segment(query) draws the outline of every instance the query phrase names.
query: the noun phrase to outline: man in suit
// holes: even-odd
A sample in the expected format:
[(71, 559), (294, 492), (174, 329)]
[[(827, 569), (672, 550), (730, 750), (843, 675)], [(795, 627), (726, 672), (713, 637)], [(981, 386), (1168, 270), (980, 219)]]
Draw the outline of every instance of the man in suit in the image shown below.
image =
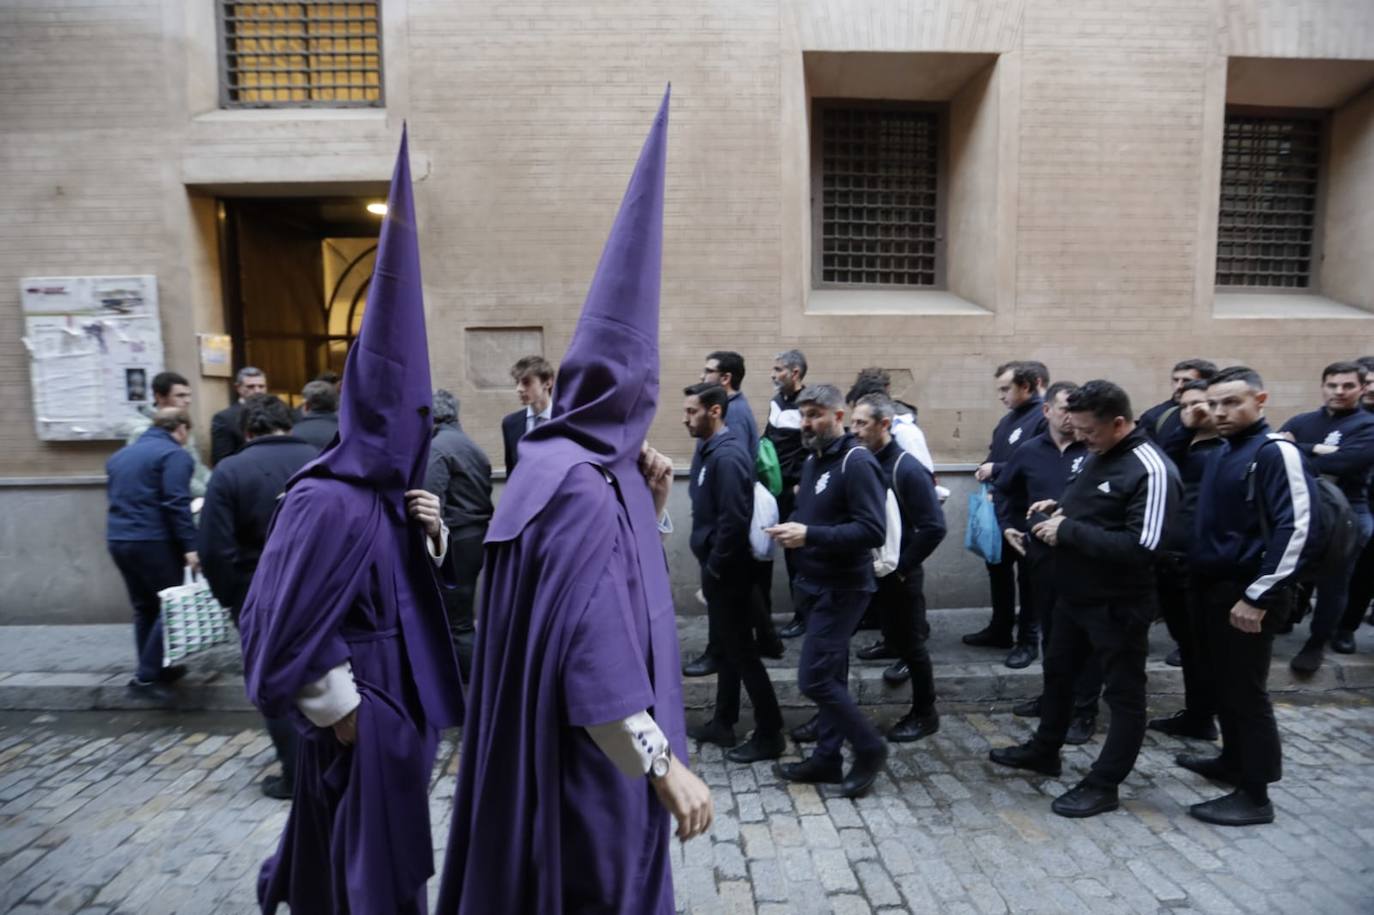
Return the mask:
[(336, 386), (327, 381), (316, 379), (306, 384), (302, 390), (302, 413), (291, 432), (294, 436), (315, 446), (318, 452), (328, 446), (339, 429), (337, 416), (338, 394)]
[(238, 452), (246, 444), (240, 428), (242, 406), (245, 399), (256, 394), (267, 394), (267, 383), (265, 374), (260, 368), (245, 366), (236, 373), (235, 387), (238, 398), (236, 402), (214, 415), (211, 426), (211, 459), (210, 464), (212, 468), (225, 458)]
[(553, 365), (541, 356), (534, 355), (522, 358), (513, 365), (511, 373), (522, 408), (504, 417), (502, 421), (502, 431), (507, 476), (513, 473), (518, 459), (517, 447), (520, 440), (528, 432), (549, 419), (551, 415), (553, 386), (556, 374)]

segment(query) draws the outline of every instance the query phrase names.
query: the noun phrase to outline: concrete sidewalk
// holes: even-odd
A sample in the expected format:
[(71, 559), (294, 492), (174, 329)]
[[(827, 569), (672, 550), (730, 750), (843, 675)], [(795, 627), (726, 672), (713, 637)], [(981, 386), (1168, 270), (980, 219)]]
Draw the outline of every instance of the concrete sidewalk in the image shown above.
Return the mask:
[[(131, 625), (0, 626), (0, 710), (55, 710), (135, 709), (148, 707), (145, 701), (131, 697), (126, 689), (133, 658)], [(961, 634), (981, 628), (990, 614), (985, 608), (932, 611), (930, 648), (936, 662), (936, 686), (941, 702), (986, 705), (1035, 696), (1041, 687), (1041, 667), (1038, 662), (1023, 670), (1010, 670), (1001, 663), (1006, 652), (969, 648), (960, 641)], [(1274, 693), (1315, 693), (1343, 689), (1374, 689), (1374, 654), (1338, 655), (1329, 653), (1321, 670), (1311, 678), (1297, 678), (1286, 663), (1297, 652), (1306, 633), (1306, 625), (1277, 641), (1270, 686)], [(241, 679), (242, 667), (237, 647), (230, 644), (187, 659), (191, 671), (178, 687), (178, 707), (187, 710), (249, 710)], [(851, 669), (851, 688), (863, 706), (900, 706), (909, 702), (909, 687), (890, 688), (880, 679), (884, 663), (855, 661)], [(1162, 662), (1173, 646), (1162, 624), (1151, 629), (1150, 694), (1157, 697), (1182, 696), (1182, 672)], [(782, 705), (795, 708), (811, 705), (797, 689), (796, 668), (800, 639), (788, 641), (785, 658), (767, 662)], [(705, 617), (693, 616), (678, 621), (684, 661), (699, 655), (706, 638)], [(685, 680), (685, 704), (690, 708), (709, 708), (714, 695), (714, 677)], [(1374, 629), (1362, 628), (1359, 638), (1366, 653), (1374, 648)], [(878, 633), (860, 632), (853, 641), (856, 648), (869, 644)]]

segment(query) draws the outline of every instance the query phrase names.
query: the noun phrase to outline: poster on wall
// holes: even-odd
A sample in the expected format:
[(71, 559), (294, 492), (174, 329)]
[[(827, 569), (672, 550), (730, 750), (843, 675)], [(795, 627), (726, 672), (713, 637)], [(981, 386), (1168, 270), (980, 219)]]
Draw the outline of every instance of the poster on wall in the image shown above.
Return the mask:
[(152, 403), (151, 379), (164, 367), (155, 275), (137, 276), (35, 277), (20, 279), (20, 294), (25, 323), (24, 343), (28, 351), (37, 435), (44, 440), (92, 440), (125, 438), (130, 421)]

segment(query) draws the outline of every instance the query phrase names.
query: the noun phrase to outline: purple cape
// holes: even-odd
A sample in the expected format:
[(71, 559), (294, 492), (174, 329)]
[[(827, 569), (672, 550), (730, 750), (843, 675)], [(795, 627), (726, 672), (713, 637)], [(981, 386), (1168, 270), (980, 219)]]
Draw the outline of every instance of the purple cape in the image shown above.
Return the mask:
[(650, 496), (636, 462), (656, 409), (658, 389), (658, 316), (667, 108), (666, 93), (608, 240), (570, 346), (561, 364), (552, 418), (521, 440), (519, 463), (500, 500), (487, 537), (483, 608), (478, 627), (453, 818), (438, 907), (440, 913), (538, 912), (553, 915), (564, 911), (673, 912), (669, 818), (646, 779), (623, 776), (590, 739), (584, 728), (649, 709), (680, 758), (686, 758), (678, 644), (666, 562)]
[[(431, 390), (406, 142), (403, 135), (361, 334), (348, 355), (341, 396), (339, 437), (289, 482), (240, 617), (248, 698), (269, 717), (292, 716), (304, 735), (297, 765), (292, 810), (277, 853), (264, 864), (259, 881), (259, 904), (269, 913), (285, 901), (294, 913), (371, 913), (422, 912), (426, 908), (425, 883), (434, 870), (427, 789), (439, 729), (461, 720), (461, 688), (432, 562), (425, 551), (423, 531), (405, 516), (403, 492), (418, 485), (428, 458)], [(313, 727), (295, 708), (298, 691), (347, 660), (360, 694), (357, 743), (343, 748), (330, 729)]]

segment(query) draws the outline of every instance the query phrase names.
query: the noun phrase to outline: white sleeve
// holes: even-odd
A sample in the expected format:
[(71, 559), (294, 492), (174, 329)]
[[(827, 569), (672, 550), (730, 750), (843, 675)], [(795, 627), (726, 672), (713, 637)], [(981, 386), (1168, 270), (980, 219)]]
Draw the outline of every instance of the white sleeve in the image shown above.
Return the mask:
[(449, 532), (447, 526), (441, 522), (440, 546), (436, 549), (434, 545), (433, 539), (427, 535), (425, 537), (426, 546), (429, 553), (436, 566), (443, 563), (448, 547), (448, 542)]
[(361, 700), (351, 670), (351, 663), (345, 662), (329, 671), (325, 676), (303, 687), (296, 695), (296, 702), (301, 711), (312, 723), (321, 728), (330, 727), (345, 717), (359, 705)]
[(929, 450), (925, 436), (918, 426), (913, 423), (903, 422), (892, 427), (892, 434), (902, 449), (910, 453), (922, 463), (928, 471), (934, 472), (933, 458)]
[(622, 720), (590, 726), (585, 729), (596, 744), (622, 773), (631, 778), (638, 778), (648, 774), (653, 759), (661, 754), (668, 745), (667, 738), (646, 710), (633, 714)]

